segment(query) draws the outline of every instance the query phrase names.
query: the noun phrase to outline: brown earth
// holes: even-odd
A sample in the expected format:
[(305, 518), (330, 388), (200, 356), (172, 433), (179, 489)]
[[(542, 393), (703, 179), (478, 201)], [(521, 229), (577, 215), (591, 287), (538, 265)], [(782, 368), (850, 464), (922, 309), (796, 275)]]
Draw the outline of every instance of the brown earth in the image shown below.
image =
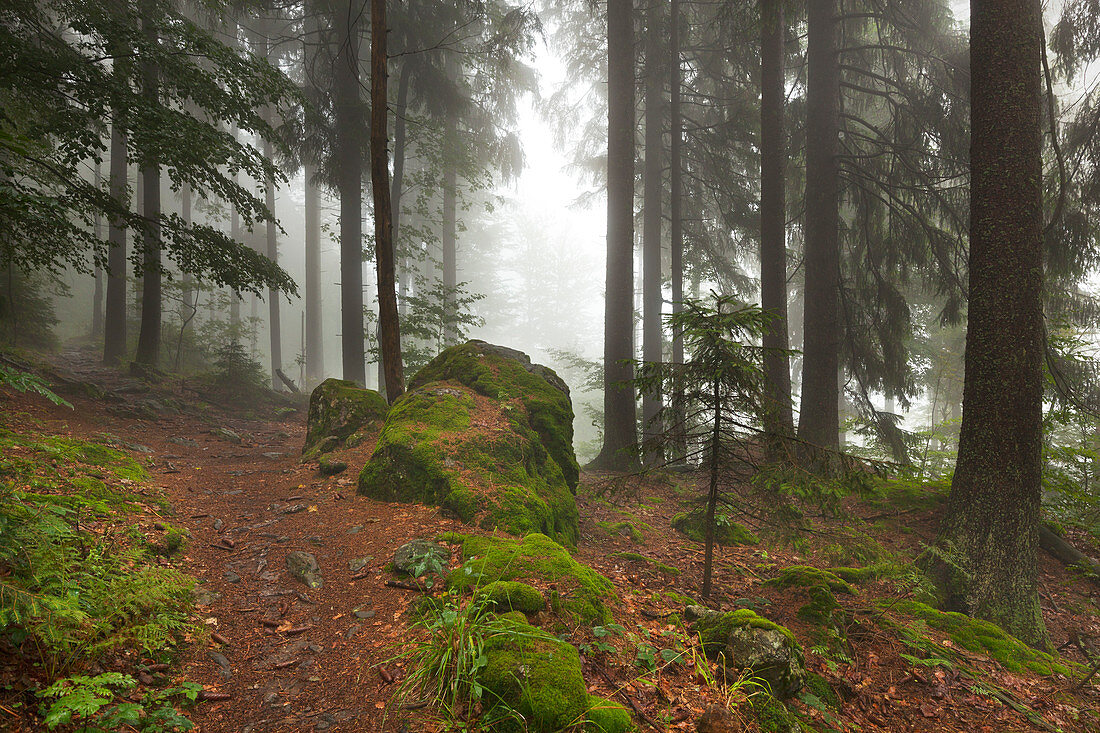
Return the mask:
[[(258, 733), (262, 731), (383, 731), (403, 731), (439, 731), (430, 710), (404, 711), (389, 703), (403, 669), (391, 660), (415, 632), (405, 611), (420, 592), (386, 585), (396, 578), (384, 568), (402, 543), (452, 530), (473, 532), (425, 506), (381, 503), (355, 495), (355, 478), (373, 449), (370, 443), (336, 454), (350, 465), (345, 474), (326, 479), (298, 460), (304, 434), (304, 408), (279, 419), (220, 408), (168, 410), (140, 419), (126, 413), (136, 397), (112, 391), (130, 382), (96, 366), (91, 358), (70, 352), (64, 361), (69, 378), (106, 386), (117, 404), (67, 394), (74, 411), (25, 395), (0, 393), (3, 421), (9, 428), (86, 437), (105, 432), (153, 450), (136, 456), (149, 462), (153, 485), (163, 488), (175, 511), (174, 521), (192, 533), (179, 565), (201, 581), (197, 619), (212, 632), (209, 642), (184, 644), (175, 678), (200, 682), (211, 698), (188, 713), (203, 733)], [(875, 583), (856, 596), (838, 599), (852, 613), (850, 662), (838, 662), (810, 650), (811, 629), (794, 616), (806, 598), (799, 589), (780, 591), (761, 583), (789, 564), (814, 563), (814, 555), (768, 544), (717, 550), (714, 586), (721, 590), (715, 607), (732, 608), (749, 601), (764, 615), (790, 627), (807, 648), (807, 668), (826, 677), (844, 703), (831, 722), (852, 731), (965, 731), (1086, 730), (1073, 711), (1100, 708), (1099, 680), (1074, 691), (1076, 679), (1011, 674), (979, 654), (965, 653), (966, 661), (1007, 692), (1007, 700), (1046, 719), (1042, 726), (948, 670), (914, 667), (899, 655), (910, 650), (874, 621), (882, 611), (876, 600), (904, 597), (892, 584)], [(640, 728), (689, 730), (710, 703), (725, 702), (720, 689), (706, 686), (693, 670), (675, 663), (647, 676), (636, 661), (640, 643), (670, 649), (686, 637), (668, 616), (684, 609), (668, 592), (695, 597), (702, 577), (702, 549), (670, 529), (670, 518), (697, 489), (688, 479), (633, 479), (607, 499), (598, 497), (602, 477), (584, 475), (580, 492), (581, 538), (575, 557), (608, 576), (616, 586), (615, 619), (628, 634), (608, 637), (620, 651), (614, 655), (589, 649), (582, 656), (590, 691), (633, 707)], [(1100, 639), (1096, 590), (1044, 555), (1041, 559), (1046, 623), (1056, 646), (1069, 638)], [(934, 537), (935, 516), (927, 512), (887, 512), (877, 536), (892, 550), (911, 551)], [(287, 573), (286, 556), (296, 550), (315, 555), (325, 584), (312, 590)], [(675, 577), (644, 563), (610, 558), (617, 551), (639, 552), (682, 571)], [(596, 523), (630, 520), (643, 532), (641, 545)], [(174, 383), (157, 386), (157, 394), (194, 399), (191, 386)], [(593, 642), (592, 628), (577, 628), (571, 641), (579, 646)], [(33, 730), (32, 721), (0, 717), (10, 730)], [(227, 427), (243, 437), (239, 445), (210, 433)], [(796, 701), (792, 705), (820, 723), (822, 714)], [(1064, 658), (1084, 664), (1080, 650), (1070, 647)], [(829, 540), (830, 525), (825, 521), (815, 547)], [(747, 713), (739, 714), (745, 730), (756, 730)], [(348, 563), (369, 558), (363, 567), (354, 571)]]

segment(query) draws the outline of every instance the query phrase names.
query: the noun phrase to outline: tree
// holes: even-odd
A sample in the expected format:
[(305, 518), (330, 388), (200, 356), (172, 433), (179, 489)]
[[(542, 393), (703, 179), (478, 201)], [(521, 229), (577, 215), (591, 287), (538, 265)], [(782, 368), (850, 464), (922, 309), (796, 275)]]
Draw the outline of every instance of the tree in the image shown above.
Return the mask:
[(391, 403), (405, 392), (396, 291), (387, 133), (388, 127), (386, 31), (386, 0), (371, 0), (371, 106), (370, 131), (371, 173), (374, 204), (375, 236), (375, 258), (377, 273), (379, 316), (379, 346), (385, 375), (387, 398)]
[(628, 468), (634, 463), (628, 450), (637, 443), (636, 408), (631, 384), (634, 370), (630, 361), (633, 352), (633, 226), (634, 140), (634, 94), (632, 10), (631, 0), (608, 0), (607, 21), (608, 124), (607, 141), (607, 246), (604, 340), (604, 426), (602, 450), (592, 464), (596, 468), (615, 470)]
[[(145, 222), (142, 238), (143, 252), (141, 308), (141, 318), (135, 362), (142, 367), (156, 368), (159, 364), (162, 326), (161, 197), (160, 162), (155, 150), (149, 150), (141, 160), (141, 182), (143, 193), (143, 215)], [(151, 108), (158, 104), (159, 69), (154, 59), (147, 59), (142, 65), (142, 90)], [(151, 13), (153, 9), (149, 3), (144, 3), (143, 10), (142, 27), (150, 45), (157, 45), (157, 32)]]
[[(104, 348), (103, 361), (109, 365), (118, 365), (124, 360), (127, 346), (126, 292), (127, 272), (127, 234), (123, 218), (117, 214), (109, 218), (108, 231), (107, 286), (105, 304)], [(111, 126), (109, 192), (114, 207), (120, 211), (129, 209), (127, 177), (127, 143), (124, 129), (120, 121), (121, 110), (116, 110), (115, 119)], [(116, 74), (120, 69), (120, 63), (116, 68)]]
[(1042, 225), (1041, 94), (1040, 76), (1042, 16), (1039, 0), (975, 0), (971, 4), (971, 221), (968, 320), (966, 343), (963, 412), (958, 459), (938, 542), (957, 569), (947, 588), (947, 607), (992, 621), (1030, 644), (1048, 645), (1039, 602), (1036, 559), (1041, 490), (1043, 363), (1044, 358)]

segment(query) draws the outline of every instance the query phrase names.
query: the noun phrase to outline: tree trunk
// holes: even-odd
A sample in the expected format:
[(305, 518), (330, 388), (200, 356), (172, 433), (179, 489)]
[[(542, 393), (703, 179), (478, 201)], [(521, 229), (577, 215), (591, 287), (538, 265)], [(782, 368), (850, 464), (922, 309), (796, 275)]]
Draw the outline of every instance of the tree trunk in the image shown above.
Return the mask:
[[(98, 244), (94, 265), (94, 279), (93, 308), (91, 330), (91, 335), (94, 340), (103, 335), (104, 303), (104, 273), (98, 253)], [(102, 237), (102, 221), (98, 209), (94, 216), (93, 227), (93, 234), (98, 243)], [(94, 170), (94, 185), (98, 191), (102, 183), (101, 164), (97, 161)]]
[(387, 103), (386, 0), (371, 0), (371, 104), (370, 139), (372, 187), (374, 202), (379, 318), (379, 344), (385, 375), (387, 400), (392, 403), (405, 391), (395, 284), (395, 261), (393, 243), (387, 142)]
[[(128, 268), (127, 251), (127, 231), (121, 219), (112, 217), (108, 230), (109, 247), (104, 332), (104, 363), (118, 366), (125, 360), (127, 347), (127, 303), (126, 284)], [(121, 111), (116, 109), (111, 134), (110, 169), (109, 177), (110, 195), (118, 206), (128, 208), (128, 148), (125, 133), (120, 124)]]
[[(141, 163), (141, 174), (143, 194), (143, 215), (146, 220), (146, 229), (143, 236), (143, 273), (140, 329), (135, 360), (140, 366), (156, 368), (159, 363), (161, 341), (162, 289), (160, 225), (161, 207), (160, 176), (159, 163), (154, 159), (148, 158)], [(147, 61), (143, 63), (143, 93), (154, 104), (158, 94), (158, 71), (155, 64)], [(147, 19), (142, 21), (145, 32), (151, 42), (156, 43), (156, 32), (151, 22)]]
[(1041, 647), (1048, 644), (1039, 604), (1036, 561), (1040, 499), (1044, 335), (1042, 302), (1043, 266), (1041, 249), (1042, 189), (1040, 106), (1041, 10), (1039, 0), (974, 0), (971, 5), (971, 214), (968, 323), (966, 339), (963, 415), (956, 468), (939, 541), (964, 571), (948, 585), (950, 607), (996, 623), (1028, 643)]
[(336, 182), (340, 197), (340, 251), (342, 368), (344, 378), (364, 385), (365, 378), (363, 293), (362, 207), (362, 160), (360, 134), (362, 128), (359, 92), (359, 24), (361, 4), (345, 0), (335, 13), (334, 26), (338, 47), (335, 60), (334, 79), (335, 150), (337, 163)]
[(768, 403), (765, 407), (764, 428), (771, 435), (793, 435), (794, 429), (789, 358), (786, 352), (789, 347), (787, 321), (785, 210), (785, 168), (786, 162), (784, 116), (785, 87), (784, 60), (784, 40), (785, 26), (782, 0), (761, 0), (761, 135), (760, 139), (761, 161), (760, 222), (761, 308), (775, 316), (763, 337), (765, 374)]
[[(661, 3), (651, 2), (647, 15), (645, 63), (645, 132), (644, 191), (642, 245), (642, 280), (643, 304), (642, 355), (645, 362), (661, 362), (663, 357), (661, 250), (662, 208), (662, 151), (663, 147), (661, 123), (663, 100), (663, 84), (660, 76), (661, 36)], [(659, 390), (653, 390), (642, 395), (642, 428), (644, 442), (659, 441), (664, 431), (658, 419), (662, 405), (662, 396)], [(649, 448), (643, 456), (648, 464), (658, 464), (662, 461), (661, 450)]]
[[(672, 0), (670, 11), (670, 190), (670, 270), (673, 313), (677, 314), (683, 311), (683, 254), (684, 244), (682, 208), (683, 175), (680, 46), (680, 0)], [(686, 435), (684, 397), (682, 389), (678, 389), (673, 396), (672, 460), (681, 461), (686, 453)], [(672, 337), (672, 362), (679, 365), (684, 362), (683, 334), (679, 327), (674, 327)]]
[(312, 181), (317, 172), (314, 165), (306, 164), (304, 168), (305, 184), (305, 376), (306, 384), (313, 385), (321, 381), (324, 376), (323, 333), (322, 318), (322, 292), (320, 278), (320, 237), (319, 214), (319, 189)]
[[(195, 294), (193, 276), (191, 272), (183, 272), (181, 277), (182, 287), (181, 292), (183, 304), (183, 319), (187, 318), (193, 308)], [(186, 183), (180, 189), (181, 203), (181, 218), (186, 225), (190, 226), (192, 222), (192, 193), (190, 184)]]
[(811, 0), (808, 5), (806, 174), (805, 211), (805, 252), (804, 355), (801, 404), (798, 437), (808, 443), (832, 449), (838, 448), (839, 428), (837, 381), (840, 341), (838, 311), (839, 288), (838, 193), (838, 132), (839, 70), (837, 52), (837, 0)]
[(399, 77), (398, 90), (395, 111), (395, 124), (393, 178), (391, 186), (391, 197), (393, 238), (396, 246), (399, 240), (401, 216), (401, 200), (403, 192), (404, 176), (406, 153), (406, 122), (407, 104), (412, 66), (412, 62), (407, 58), (403, 60)]
[[(457, 185), (457, 173), (455, 167), (453, 146), (444, 152), (444, 165), (442, 199), (442, 230), (441, 235), (442, 263), (442, 278), (445, 291), (443, 308), (446, 314), (453, 316), (456, 310), (455, 297), (455, 289), (457, 285), (457, 261), (456, 250), (457, 228), (456, 203)], [(444, 343), (449, 346), (457, 342), (457, 336), (453, 324), (448, 321), (444, 337)], [(448, 147), (456, 144), (453, 123), (448, 123), (448, 134), (444, 134)]]
[(631, 383), (634, 375), (630, 360), (633, 355), (633, 232), (634, 134), (634, 90), (632, 26), (632, 2), (628, 0), (608, 0), (608, 125), (607, 242), (604, 345), (604, 425), (602, 450), (592, 464), (596, 468), (618, 470), (632, 468), (635, 462), (627, 450), (637, 444), (636, 407)]
[(710, 465), (708, 498), (705, 516), (705, 547), (703, 579), (701, 594), (704, 600), (710, 597), (713, 566), (713, 554), (715, 519), (718, 491), (719, 462), (721, 442), (721, 422), (722, 408), (720, 383), (716, 380), (713, 389), (713, 395), (714, 420), (710, 444)]

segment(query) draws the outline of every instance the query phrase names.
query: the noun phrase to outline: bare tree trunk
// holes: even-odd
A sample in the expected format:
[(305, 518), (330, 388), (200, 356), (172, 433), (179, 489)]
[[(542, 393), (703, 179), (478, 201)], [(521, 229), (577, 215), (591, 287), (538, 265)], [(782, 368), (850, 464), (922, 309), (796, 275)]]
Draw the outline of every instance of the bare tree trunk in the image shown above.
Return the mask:
[(839, 64), (837, 54), (837, 0), (811, 0), (808, 5), (806, 181), (805, 223), (805, 301), (802, 394), (798, 436), (808, 443), (832, 449), (839, 447), (839, 426), (837, 376), (839, 365), (840, 324), (839, 320), (838, 161)]
[(770, 404), (766, 406), (765, 431), (777, 435), (794, 435), (794, 429), (789, 358), (786, 352), (789, 347), (787, 323), (785, 172), (786, 160), (784, 118), (785, 87), (784, 78), (784, 42), (785, 26), (782, 0), (760, 0), (761, 22), (761, 178), (760, 213), (761, 307), (775, 317), (763, 337), (766, 387)]
[[(111, 365), (120, 365), (125, 358), (127, 346), (127, 305), (126, 283), (128, 270), (127, 249), (127, 231), (121, 219), (113, 217), (109, 222), (108, 235), (109, 244), (108, 257), (107, 290), (105, 301), (104, 344), (104, 363)], [(114, 110), (115, 118), (112, 124), (110, 170), (109, 177), (110, 195), (117, 205), (124, 208), (128, 207), (128, 148), (125, 133), (120, 124), (121, 110)]]
[[(645, 65), (645, 134), (644, 189), (642, 247), (642, 294), (643, 302), (642, 355), (645, 362), (660, 362), (663, 358), (661, 243), (662, 215), (662, 129), (663, 83), (660, 75), (661, 37), (661, 3), (651, 1), (647, 14)], [(644, 441), (657, 441), (664, 431), (658, 420), (662, 404), (662, 396), (659, 390), (652, 390), (642, 395), (642, 428)], [(662, 461), (661, 450), (652, 448), (643, 455), (647, 463), (656, 464)]]
[(634, 92), (632, 14), (632, 0), (608, 0), (608, 170), (607, 203), (608, 207), (604, 346), (604, 429), (602, 450), (591, 465), (597, 468), (615, 470), (631, 468), (635, 463), (628, 451), (637, 443), (636, 408), (632, 386), (633, 368), (629, 361), (633, 356), (633, 244), (634, 125)]
[[(162, 289), (160, 225), (161, 209), (160, 171), (158, 162), (152, 158), (142, 161), (141, 173), (143, 193), (143, 215), (146, 220), (146, 230), (143, 237), (143, 273), (141, 322), (135, 362), (141, 366), (157, 368), (159, 361), (161, 345)], [(152, 62), (144, 62), (143, 67), (143, 94), (155, 103), (158, 93), (158, 70)], [(143, 22), (145, 33), (151, 42), (156, 43), (156, 32), (151, 22), (147, 18)]]
[(387, 398), (392, 403), (405, 391), (395, 284), (394, 260), (387, 141), (387, 105), (386, 0), (371, 0), (371, 114), (370, 137), (372, 187), (374, 199), (377, 277), (379, 310), (379, 344), (385, 372)]
[(966, 338), (963, 414), (957, 463), (939, 541), (962, 571), (946, 570), (952, 577), (946, 585), (948, 607), (995, 623), (1034, 646), (1050, 647), (1039, 603), (1036, 557), (1041, 499), (1043, 362), (1045, 350), (1043, 314), (1041, 85), (1040, 80), (1042, 18), (1039, 0), (974, 0), (971, 4), (971, 204), (968, 323)]
[(334, 73), (337, 179), (340, 202), (341, 337), (343, 378), (365, 384), (362, 222), (362, 159), (360, 137), (362, 126), (359, 92), (359, 25), (363, 0), (346, 0), (339, 5), (334, 20), (337, 49)]
[[(97, 250), (94, 265), (94, 284), (91, 335), (94, 340), (103, 335), (104, 303), (104, 274)], [(102, 236), (102, 219), (97, 209), (93, 223), (93, 234), (98, 243)], [(97, 162), (94, 169), (94, 185), (98, 190), (102, 184), (101, 163)]]
[[(195, 294), (193, 284), (193, 275), (189, 272), (183, 272), (181, 277), (182, 283), (182, 296), (184, 312), (182, 317), (187, 319), (187, 314), (192, 313)], [(181, 203), (181, 218), (189, 227), (192, 222), (192, 193), (190, 184), (186, 183), (180, 189)]]
[[(457, 176), (453, 159), (454, 151), (450, 150), (443, 154), (446, 161), (443, 177), (442, 204), (442, 234), (441, 238), (442, 258), (442, 276), (445, 293), (444, 309), (447, 314), (454, 315), (456, 308), (454, 289), (457, 285), (457, 258), (456, 254), (457, 222), (456, 208)], [(448, 322), (444, 336), (444, 343), (449, 346), (457, 342), (457, 335), (453, 325)], [(447, 126), (450, 134), (444, 135), (450, 146), (456, 142), (452, 123)]]
[[(672, 0), (670, 11), (670, 126), (671, 133), (670, 150), (670, 270), (673, 314), (683, 311), (683, 255), (684, 243), (682, 209), (683, 176), (680, 48), (680, 0)], [(681, 388), (673, 396), (673, 422), (672, 459), (678, 461), (686, 455), (685, 399)], [(681, 365), (684, 361), (683, 333), (679, 327), (674, 327), (672, 337), (672, 363)]]
[(322, 311), (322, 292), (320, 280), (320, 237), (319, 214), (319, 190), (312, 180), (316, 174), (315, 166), (307, 163), (304, 169), (305, 185), (305, 380), (310, 385), (318, 383), (324, 376)]

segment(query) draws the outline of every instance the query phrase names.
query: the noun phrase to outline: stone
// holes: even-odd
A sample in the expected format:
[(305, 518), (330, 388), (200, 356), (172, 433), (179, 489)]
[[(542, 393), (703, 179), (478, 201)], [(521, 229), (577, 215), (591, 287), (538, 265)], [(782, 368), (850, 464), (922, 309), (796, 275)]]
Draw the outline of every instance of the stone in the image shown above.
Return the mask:
[(442, 570), (446, 570), (449, 564), (450, 553), (447, 549), (438, 544), (425, 539), (415, 539), (401, 546), (395, 551), (393, 561), (395, 570), (402, 573), (411, 574), (427, 555), (432, 557)]
[(366, 557), (349, 560), (348, 563), (349, 570), (354, 573), (358, 572), (368, 566), (373, 559), (373, 556), (366, 556)]
[(803, 650), (789, 630), (747, 609), (705, 616), (695, 624), (705, 654), (710, 658), (723, 660), (726, 667), (737, 672), (747, 671), (767, 682), (772, 695), (780, 699), (792, 696), (802, 688), (806, 675)]
[(696, 733), (739, 733), (742, 729), (741, 721), (726, 707), (721, 705), (710, 705), (696, 723)]
[(322, 587), (323, 583), (318, 562), (312, 554), (304, 551), (293, 551), (287, 555), (286, 564), (291, 575), (313, 590)]
[(353, 615), (357, 618), (361, 620), (366, 620), (372, 618), (376, 615), (376, 611), (372, 609), (358, 608), (353, 611)]
[(232, 571), (225, 571), (224, 576), (225, 580), (230, 583), (237, 583), (241, 580), (240, 576), (236, 573)]
[(278, 460), (284, 457), (286, 454), (282, 452), (277, 452), (274, 451), (270, 452), (266, 452), (262, 453), (263, 457), (269, 460)]
[(348, 469), (348, 464), (342, 461), (332, 460), (326, 457), (321, 457), (318, 462), (318, 470), (321, 476), (328, 477), (338, 475), (344, 472)]
[(231, 664), (225, 656), (218, 652), (212, 650), (207, 652), (207, 657), (219, 667), (219, 675), (225, 680), (229, 680), (233, 674)]
[(349, 437), (369, 424), (382, 422), (389, 408), (388, 402), (376, 391), (365, 389), (350, 381), (334, 379), (327, 379), (315, 388), (310, 397), (305, 444), (303, 448), (303, 456), (312, 457), (339, 447)]
[(207, 588), (200, 586), (195, 586), (192, 590), (192, 597), (195, 606), (201, 608), (210, 606), (221, 597), (221, 594)]
[(231, 429), (223, 427), (218, 427), (210, 431), (210, 434), (227, 441), (237, 444), (241, 444), (243, 441), (242, 437), (236, 432)]
[(306, 505), (302, 504), (293, 504), (283, 508), (280, 513), (285, 514), (293, 514), (302, 512), (307, 509)]

